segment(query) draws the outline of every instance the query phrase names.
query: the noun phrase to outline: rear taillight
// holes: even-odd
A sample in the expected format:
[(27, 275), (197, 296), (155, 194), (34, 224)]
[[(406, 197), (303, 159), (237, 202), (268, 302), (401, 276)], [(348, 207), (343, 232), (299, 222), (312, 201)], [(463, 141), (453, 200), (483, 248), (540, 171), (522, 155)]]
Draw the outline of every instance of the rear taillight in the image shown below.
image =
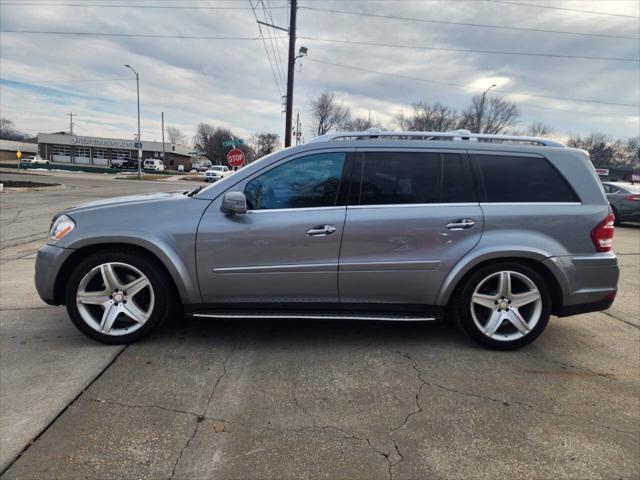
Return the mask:
[(612, 248), (612, 241), (614, 233), (614, 223), (615, 217), (611, 212), (607, 217), (592, 230), (591, 237), (597, 252), (609, 252)]
[(631, 194), (633, 195), (628, 195), (624, 197), (625, 200), (634, 201), (640, 201), (640, 195), (636, 194)]

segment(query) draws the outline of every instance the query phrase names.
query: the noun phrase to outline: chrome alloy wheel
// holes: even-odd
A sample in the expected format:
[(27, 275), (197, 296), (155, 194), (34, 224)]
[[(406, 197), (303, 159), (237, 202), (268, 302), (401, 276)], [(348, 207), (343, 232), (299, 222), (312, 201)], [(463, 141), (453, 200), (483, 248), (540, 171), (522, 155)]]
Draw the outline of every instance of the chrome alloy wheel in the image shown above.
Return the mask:
[(140, 270), (126, 263), (114, 262), (100, 264), (93, 268), (83, 277), (78, 286), (76, 294), (76, 304), (81, 317), (88, 326), (101, 333), (112, 336), (118, 336), (132, 333), (141, 328), (147, 321), (153, 312), (155, 300), (153, 289), (149, 280)]
[(471, 297), (471, 314), (476, 327), (486, 336), (497, 341), (513, 341), (524, 337), (529, 334), (540, 320), (543, 306), (541, 293), (534, 282), (524, 274), (513, 271), (499, 271), (488, 276), (478, 284)]

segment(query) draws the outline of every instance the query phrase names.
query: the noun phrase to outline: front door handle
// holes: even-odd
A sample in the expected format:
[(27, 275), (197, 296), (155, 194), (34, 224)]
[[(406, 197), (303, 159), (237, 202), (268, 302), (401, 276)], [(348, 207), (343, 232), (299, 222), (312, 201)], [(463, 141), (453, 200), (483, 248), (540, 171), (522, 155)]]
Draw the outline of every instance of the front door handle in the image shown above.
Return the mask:
[(452, 230), (462, 230), (472, 228), (476, 224), (476, 220), (471, 218), (465, 218), (461, 219), (454, 220), (446, 225), (446, 228)]
[(308, 236), (324, 236), (329, 235), (333, 233), (337, 230), (335, 226), (331, 225), (319, 225), (313, 227), (306, 232)]

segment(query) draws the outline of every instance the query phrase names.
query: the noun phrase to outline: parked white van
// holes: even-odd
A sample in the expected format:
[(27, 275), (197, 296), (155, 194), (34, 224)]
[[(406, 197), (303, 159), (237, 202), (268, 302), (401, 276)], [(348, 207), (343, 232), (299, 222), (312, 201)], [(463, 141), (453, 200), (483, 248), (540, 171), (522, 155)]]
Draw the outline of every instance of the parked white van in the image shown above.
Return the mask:
[(159, 159), (145, 159), (143, 165), (143, 169), (148, 170), (160, 171), (164, 171), (165, 170), (165, 166), (163, 161)]

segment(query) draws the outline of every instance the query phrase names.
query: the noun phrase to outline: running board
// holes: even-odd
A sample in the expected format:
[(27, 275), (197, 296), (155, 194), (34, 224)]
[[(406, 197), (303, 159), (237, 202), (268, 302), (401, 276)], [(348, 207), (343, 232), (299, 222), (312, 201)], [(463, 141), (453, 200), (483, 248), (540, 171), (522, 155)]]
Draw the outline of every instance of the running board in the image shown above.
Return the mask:
[(190, 316), (204, 318), (233, 319), (299, 319), (322, 320), (351, 320), (384, 321), (417, 322), (437, 321), (436, 317), (415, 314), (365, 313), (319, 313), (315, 314), (310, 312), (266, 312), (262, 313), (253, 311), (249, 312), (233, 311), (235, 312), (203, 312), (191, 313)]

